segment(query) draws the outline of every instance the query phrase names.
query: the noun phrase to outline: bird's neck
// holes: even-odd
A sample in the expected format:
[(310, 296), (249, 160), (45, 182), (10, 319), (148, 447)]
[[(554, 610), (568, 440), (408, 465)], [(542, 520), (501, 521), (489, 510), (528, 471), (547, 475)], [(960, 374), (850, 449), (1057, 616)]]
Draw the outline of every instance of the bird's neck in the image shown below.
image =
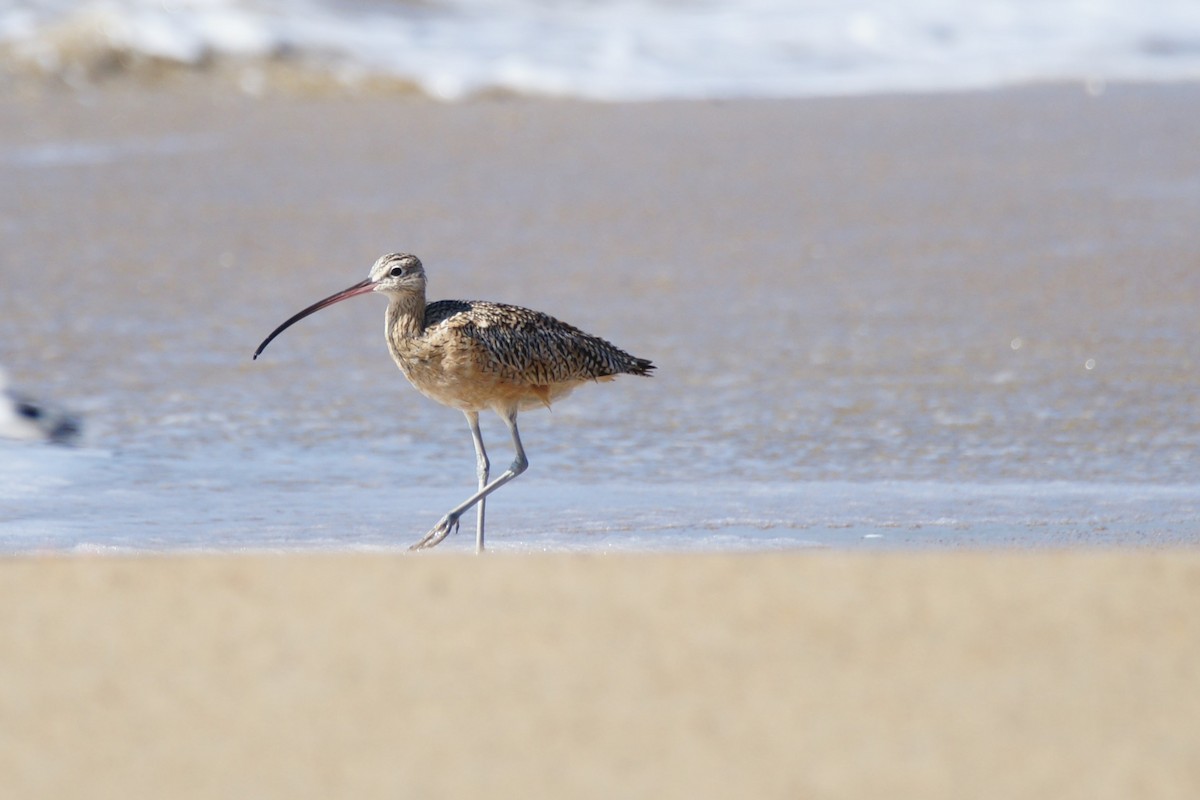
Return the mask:
[(389, 341), (412, 338), (421, 336), (424, 331), (425, 300), (422, 296), (406, 294), (404, 295), (394, 295), (390, 298), (386, 316), (386, 334)]

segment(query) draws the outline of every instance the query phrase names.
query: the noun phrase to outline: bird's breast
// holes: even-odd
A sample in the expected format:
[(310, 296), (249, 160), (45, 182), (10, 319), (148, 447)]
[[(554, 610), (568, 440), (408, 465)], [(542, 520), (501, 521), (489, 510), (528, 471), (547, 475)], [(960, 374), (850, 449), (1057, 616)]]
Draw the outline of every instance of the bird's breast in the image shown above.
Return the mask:
[(427, 338), (389, 341), (393, 358), (407, 379), (419, 392), (441, 404), (466, 411), (546, 406), (571, 390), (578, 382), (535, 381), (514, 379), (485, 347), (474, 341), (457, 338), (449, 342), (431, 336)]

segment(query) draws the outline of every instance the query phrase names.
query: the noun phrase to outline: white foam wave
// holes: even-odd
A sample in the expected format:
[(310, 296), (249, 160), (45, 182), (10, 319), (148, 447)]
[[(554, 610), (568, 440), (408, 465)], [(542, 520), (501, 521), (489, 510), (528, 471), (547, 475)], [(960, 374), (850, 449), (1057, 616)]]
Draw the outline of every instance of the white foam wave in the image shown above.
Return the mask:
[(544, 3), (533, 0), (435, 0), (408, 3), (385, 0), (280, 2), (276, 0), (0, 0), (0, 70), (32, 71), (76, 83), (147, 61), (197, 68), (222, 60), (300, 64), (348, 85), (379, 75), (411, 82), (438, 98), (455, 99), (485, 90), (609, 100), (811, 95), (992, 86), (1036, 80), (1163, 80), (1200, 77), (1200, 4), (1192, 0), (1109, 0), (1103, 3), (1002, 0), (981, 5), (939, 0), (912, 0), (903, 4), (868, 0), (850, 5), (817, 0), (622, 0)]

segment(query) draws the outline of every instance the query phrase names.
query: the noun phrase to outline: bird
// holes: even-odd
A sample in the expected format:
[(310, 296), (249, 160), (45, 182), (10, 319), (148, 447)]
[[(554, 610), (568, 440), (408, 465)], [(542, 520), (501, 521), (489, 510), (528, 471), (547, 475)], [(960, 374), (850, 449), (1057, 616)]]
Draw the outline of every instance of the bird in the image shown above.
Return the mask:
[(0, 437), (11, 439), (31, 441), (44, 441), (56, 444), (70, 445), (77, 443), (82, 431), (82, 423), (77, 416), (49, 402), (37, 399), (9, 387), (6, 374), (0, 369)]
[[(547, 314), (514, 305), (484, 301), (444, 300), (426, 302), (426, 270), (417, 255), (393, 252), (380, 257), (371, 268), (367, 278), (296, 313), (268, 335), (254, 352), (254, 361), (277, 336), (294, 323), (337, 302), (368, 293), (380, 293), (388, 299), (385, 320), (385, 336), (390, 355), (413, 387), (431, 400), (461, 411), (467, 419), (476, 453), (477, 492), (445, 514), (432, 529), (408, 549), (421, 550), (434, 547), (458, 529), (462, 514), (476, 506), (476, 553), (484, 552), (485, 500), (489, 495), (527, 470), (529, 464), (517, 425), (518, 411), (547, 407), (584, 383), (613, 380), (618, 374), (649, 376), (656, 367), (650, 360), (633, 356), (604, 339), (586, 333)], [(489, 483), (490, 465), (479, 426), (479, 413), (491, 408), (507, 425), (516, 457), (506, 471)]]

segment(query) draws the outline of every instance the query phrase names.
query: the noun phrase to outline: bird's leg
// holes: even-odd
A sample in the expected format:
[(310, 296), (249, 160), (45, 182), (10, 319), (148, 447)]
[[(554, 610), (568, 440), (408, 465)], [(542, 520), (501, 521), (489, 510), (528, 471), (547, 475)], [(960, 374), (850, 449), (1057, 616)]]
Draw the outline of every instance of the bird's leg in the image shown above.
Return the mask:
[[(487, 485), (490, 466), (479, 427), (478, 412), (468, 410), (466, 414), (471, 430), (477, 458), (477, 468), (478, 490), (482, 491)], [(480, 497), (477, 506), (476, 553), (482, 553), (484, 549), (484, 537), (486, 497)]]
[(517, 411), (515, 408), (502, 416), (510, 431), (515, 451), (515, 458), (509, 468), (495, 480), (487, 484), (468, 499), (447, 513), (432, 530), (427, 533), (422, 539), (410, 547), (409, 550), (427, 549), (435, 546), (457, 528), (461, 515), (467, 510), (493, 492), (519, 475), (527, 469), (528, 461), (521, 443), (516, 421)]

